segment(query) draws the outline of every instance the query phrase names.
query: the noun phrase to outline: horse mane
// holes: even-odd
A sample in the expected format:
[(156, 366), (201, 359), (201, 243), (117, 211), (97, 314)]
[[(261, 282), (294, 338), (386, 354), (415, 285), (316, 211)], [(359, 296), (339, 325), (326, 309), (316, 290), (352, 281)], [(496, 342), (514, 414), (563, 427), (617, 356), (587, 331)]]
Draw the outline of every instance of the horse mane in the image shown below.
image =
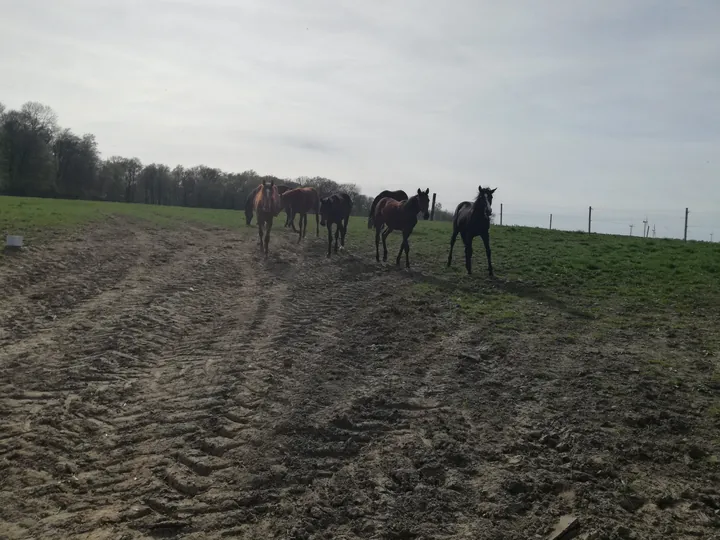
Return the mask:
[(481, 202), (484, 207), (486, 203), (485, 195), (490, 194), (491, 189), (487, 188), (482, 188), (482, 190), (479, 190), (478, 193), (473, 202), (474, 207), (478, 206), (478, 203)]

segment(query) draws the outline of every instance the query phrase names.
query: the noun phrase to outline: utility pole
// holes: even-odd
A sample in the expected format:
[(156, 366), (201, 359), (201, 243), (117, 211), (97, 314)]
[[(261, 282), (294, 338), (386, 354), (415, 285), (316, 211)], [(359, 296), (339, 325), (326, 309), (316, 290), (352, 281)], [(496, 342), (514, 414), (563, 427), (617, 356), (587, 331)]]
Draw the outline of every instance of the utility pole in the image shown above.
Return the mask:
[(653, 227), (653, 238), (656, 238), (656, 229), (654, 224)]
[(643, 222), (643, 237), (647, 237), (646, 230), (646, 229), (649, 230), (648, 220), (647, 216), (646, 216)]
[(549, 229), (552, 230), (552, 215), (553, 217), (552, 213), (550, 214)]
[(687, 241), (688, 218), (689, 211), (687, 207), (686, 206), (685, 213), (685, 219), (684, 232), (684, 236), (683, 240), (686, 241)]
[(592, 208), (593, 207), (589, 206), (588, 223), (588, 234), (592, 233), (591, 232), (591, 224)]
[(432, 221), (434, 220), (434, 216), (436, 201), (436, 193), (433, 193), (432, 203), (432, 207), (430, 215), (430, 220)]
[(500, 224), (502, 227), (503, 223), (503, 205), (501, 202), (500, 209)]
[(630, 231), (630, 236), (632, 236), (632, 232), (634, 225), (632, 224), (629, 225)]

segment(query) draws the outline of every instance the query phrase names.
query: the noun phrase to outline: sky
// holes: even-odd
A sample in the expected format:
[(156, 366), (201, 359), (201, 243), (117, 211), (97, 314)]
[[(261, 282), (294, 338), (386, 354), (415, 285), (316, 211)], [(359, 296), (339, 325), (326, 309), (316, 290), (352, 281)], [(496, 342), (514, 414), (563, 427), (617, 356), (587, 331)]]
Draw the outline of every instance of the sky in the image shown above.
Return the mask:
[(145, 163), (192, 166), (203, 164), (235, 172), (251, 169), (280, 177), (321, 176), (356, 184), (371, 197), (384, 189), (430, 189), (447, 210), (475, 196), (478, 185), (496, 187), (494, 212), (501, 202), (508, 217), (544, 225), (553, 211), (561, 228), (587, 228), (587, 206), (623, 234), (634, 223), (636, 235), (647, 213), (680, 221), (661, 226), (681, 234), (685, 207), (690, 207), (697, 238), (708, 236), (720, 222), (720, 8), (718, 0), (554, 0), (550, 1), (430, 0), (70, 0), (0, 0), (0, 102), (13, 109), (30, 100), (44, 102), (58, 113), (60, 124), (78, 133), (95, 133), (103, 156), (137, 156)]

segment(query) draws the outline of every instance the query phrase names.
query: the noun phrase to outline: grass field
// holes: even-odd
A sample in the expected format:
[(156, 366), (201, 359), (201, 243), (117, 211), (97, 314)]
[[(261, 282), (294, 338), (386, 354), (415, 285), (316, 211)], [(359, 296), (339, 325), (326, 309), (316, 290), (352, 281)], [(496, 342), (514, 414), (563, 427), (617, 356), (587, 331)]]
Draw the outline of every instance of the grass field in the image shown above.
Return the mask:
[[(215, 347), (229, 332), (247, 350), (289, 354), (308, 374), (281, 375), (266, 366), (256, 382), (270, 395), (284, 383), (282, 403), (295, 404), (313, 419), (312, 429), (267, 432), (267, 425), (251, 423), (266, 445), (281, 440), (305, 446), (340, 429), (357, 434), (360, 420), (387, 423), (352, 443), (368, 449), (337, 455), (317, 450), (271, 462), (256, 453), (248, 454), (260, 469), (282, 466), (286, 480), (305, 466), (328, 467), (321, 486), (296, 496), (281, 480), (269, 480), (275, 497), (252, 506), (256, 521), (306, 523), (294, 537), (315, 537), (321, 533), (404, 538), (441, 536), (442, 522), (450, 537), (524, 538), (545, 533), (563, 512), (583, 516), (585, 534), (623, 535), (630, 522), (638, 538), (705, 536), (720, 525), (720, 492), (717, 488), (720, 448), (720, 247), (716, 244), (598, 235), (517, 227), (492, 227), (491, 238), (496, 279), (488, 279), (482, 242), (476, 238), (473, 276), (465, 274), (462, 242), (456, 244), (453, 266), (446, 268), (450, 223), (420, 222), (410, 240), (412, 272), (375, 262), (374, 234), (360, 217), (351, 218), (346, 252), (324, 259), (326, 231), (316, 240), (314, 219), (309, 219), (308, 237), (300, 246), (277, 218), (270, 246), (271, 262), (262, 263), (254, 243), (257, 229), (245, 226), (243, 212), (138, 205), (0, 197), (0, 231), (26, 235), (27, 252), (0, 255), (2, 285), (20, 287), (0, 309), (9, 330), (0, 334), (0, 364), (5, 372), (60, 349), (69, 363), (74, 349), (68, 345), (46, 349), (48, 337), (93, 320), (92, 310), (108, 309), (105, 331), (113, 327), (113, 301), (130, 315), (150, 297), (156, 302), (181, 302), (175, 281), (207, 293), (190, 300), (173, 324), (186, 332), (216, 335), (194, 359), (207, 367)], [(349, 490), (349, 482), (386, 468), (401, 488), (376, 488), (391, 492), (392, 512), (381, 501), (346, 503), (367, 512), (348, 517), (327, 499)], [(214, 487), (182, 489), (190, 457), (169, 466), (175, 492), (212, 494)], [(112, 523), (145, 531), (158, 508), (151, 503), (152, 513)], [(384, 400), (412, 389), (413, 396), (386, 418)], [(205, 376), (189, 361), (185, 378), (197, 381), (191, 392), (207, 392)], [(444, 464), (443, 481), (421, 479), (430, 462)], [(346, 359), (347, 377), (317, 358)], [(18, 398), (9, 432), (23, 425), (22, 398)], [(152, 332), (163, 344), (175, 330), (153, 330), (146, 321), (138, 332)], [(190, 514), (182, 530), (201, 533), (200, 514)], [(131, 357), (164, 357), (156, 345), (142, 352), (130, 347)], [(60, 293), (43, 273), (56, 271), (69, 291)], [(137, 407), (172, 394), (151, 394), (136, 395)], [(154, 317), (168, 318), (181, 304), (163, 305)], [(416, 456), (400, 467), (390, 455), (410, 452)], [(391, 263), (400, 247), (398, 234), (388, 240)], [(181, 446), (196, 443), (175, 434), (161, 439)], [(272, 405), (256, 419), (265, 422), (284, 406)], [(271, 346), (258, 328), (281, 332)], [(370, 508), (393, 515), (374, 522), (367, 513)], [(416, 503), (438, 505), (431, 520)], [(140, 501), (142, 490), (127, 493), (122, 504)], [(242, 302), (260, 311), (235, 317)], [(11, 394), (29, 383), (16, 374)], [(124, 416), (113, 420), (95, 415), (106, 425), (121, 426)], [(259, 534), (264, 529), (249, 525), (237, 535)], [(296, 381), (307, 381), (307, 393), (298, 398)], [(305, 337), (308, 321), (324, 330)], [(166, 494), (163, 505), (179, 512), (172, 496)], [(72, 267), (83, 285), (69, 286)], [(368, 454), (380, 442), (392, 451)], [(228, 456), (248, 451), (229, 444)], [(205, 318), (191, 324), (192, 312), (206, 313)], [(162, 382), (163, 362), (151, 372)], [(93, 340), (76, 350), (92, 354)], [(19, 527), (14, 518), (1, 516), (7, 526)], [(223, 482), (242, 482), (228, 472)], [(435, 425), (416, 443), (412, 437)], [(248, 325), (239, 338), (232, 328)], [(63, 316), (70, 326), (56, 329)]]

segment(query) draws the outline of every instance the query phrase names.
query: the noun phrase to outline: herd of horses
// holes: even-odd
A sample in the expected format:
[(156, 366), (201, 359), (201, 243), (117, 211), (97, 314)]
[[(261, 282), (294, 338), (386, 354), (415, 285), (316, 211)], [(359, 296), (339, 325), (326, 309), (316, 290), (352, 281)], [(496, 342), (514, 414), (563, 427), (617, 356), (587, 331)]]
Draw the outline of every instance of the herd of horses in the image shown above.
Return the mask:
[[(306, 235), (308, 214), (315, 213), (317, 237), (321, 225), (327, 227), (328, 235), (327, 257), (331, 256), (333, 245), (332, 225), (336, 225), (334, 251), (338, 253), (338, 239), (340, 243), (340, 249), (344, 248), (349, 219), (352, 209), (352, 199), (345, 193), (337, 193), (321, 198), (314, 187), (301, 187), (293, 188), (264, 181), (248, 195), (245, 206), (246, 223), (249, 227), (256, 214), (260, 245), (267, 258), (269, 247), (269, 240), (274, 218), (284, 209), (286, 213), (285, 227), (291, 227), (298, 235), (298, 244)], [(388, 261), (387, 238), (395, 230), (402, 232), (402, 242), (395, 263), (399, 265), (405, 252), (405, 266), (409, 269), (409, 239), (418, 221), (418, 215), (422, 214), (425, 220), (429, 219), (429, 188), (424, 191), (419, 188), (410, 198), (404, 190), (391, 191), (386, 190), (377, 195), (371, 205), (368, 217), (368, 229), (375, 228), (376, 261), (380, 261), (379, 245), (382, 238), (383, 252), (383, 261)], [(468, 275), (472, 273), (473, 237), (480, 236), (485, 246), (489, 275), (493, 276), (489, 238), (494, 189), (479, 187), (474, 201), (463, 201), (455, 209), (447, 266), (451, 266), (453, 249), (459, 234), (465, 247), (465, 264)], [(299, 216), (298, 229), (294, 223), (295, 215)]]

